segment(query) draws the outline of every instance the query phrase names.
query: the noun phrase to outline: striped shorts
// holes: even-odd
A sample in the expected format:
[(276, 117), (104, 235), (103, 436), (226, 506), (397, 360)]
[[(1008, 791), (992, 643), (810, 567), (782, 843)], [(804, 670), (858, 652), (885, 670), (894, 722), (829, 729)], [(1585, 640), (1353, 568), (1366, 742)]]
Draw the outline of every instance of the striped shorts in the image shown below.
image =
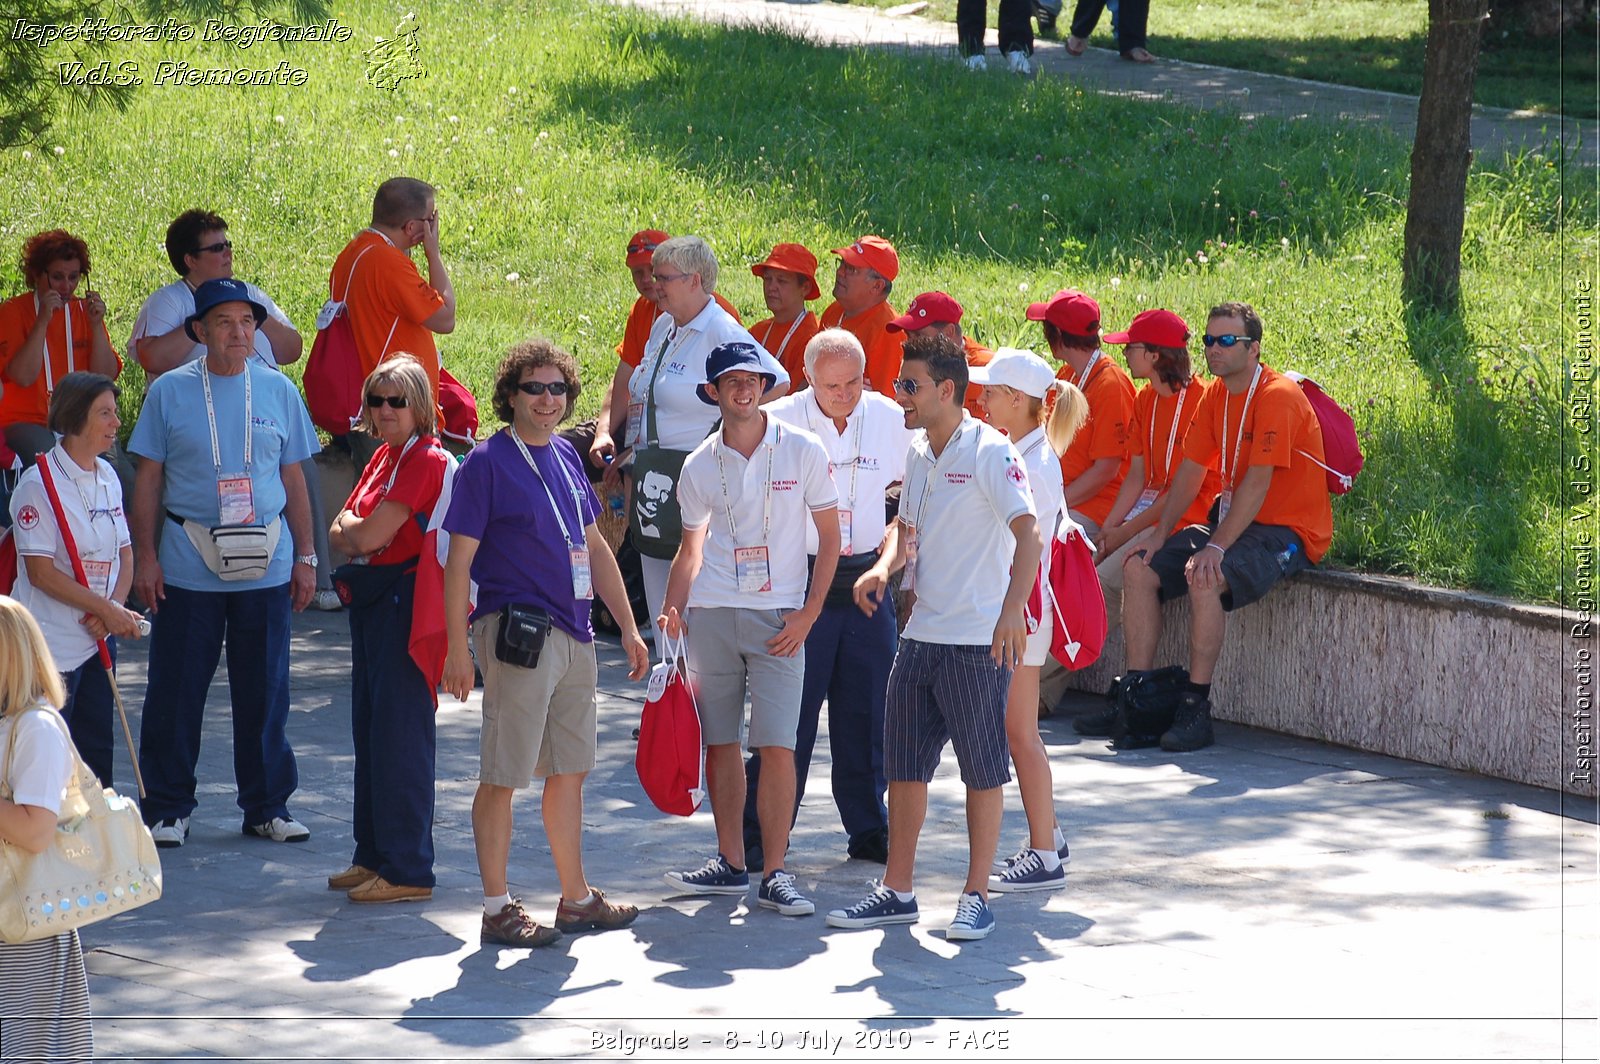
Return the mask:
[(962, 781), (970, 788), (982, 790), (1002, 786), (1010, 780), (1010, 754), (1005, 728), (1005, 711), (1012, 671), (996, 665), (989, 646), (945, 645), (902, 639), (889, 677), (885, 711), (884, 768), (889, 782), (932, 781), (947, 740), (954, 746)]

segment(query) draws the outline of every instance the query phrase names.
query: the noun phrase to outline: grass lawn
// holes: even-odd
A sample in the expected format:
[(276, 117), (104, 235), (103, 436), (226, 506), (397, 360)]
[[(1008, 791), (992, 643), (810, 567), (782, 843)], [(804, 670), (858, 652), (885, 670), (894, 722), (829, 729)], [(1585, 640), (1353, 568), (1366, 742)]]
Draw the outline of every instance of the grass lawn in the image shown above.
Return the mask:
[[(573, 0), (528, 4), (432, 3), (417, 14), (424, 77), (384, 91), (367, 84), (360, 52), (407, 9), (359, 2), (336, 13), (357, 32), (351, 42), (225, 51), (167, 44), (126, 49), (147, 72), (161, 59), (268, 67), (285, 58), (309, 72), (303, 87), (143, 87), (129, 112), (70, 116), (43, 146), (0, 154), (0, 291), (22, 291), (15, 255), (29, 233), (61, 224), (86, 237), (119, 349), (146, 294), (172, 278), (160, 244), (168, 221), (183, 209), (204, 204), (229, 218), (239, 276), (261, 283), (308, 335), (334, 255), (367, 220), (373, 188), (386, 176), (409, 172), (438, 185), (443, 251), (459, 295), (459, 327), (442, 345), (446, 361), (482, 398), (508, 344), (537, 332), (568, 346), (586, 366), (585, 412), (595, 409), (633, 292), (622, 263), (625, 237), (646, 225), (706, 235), (724, 263), (721, 290), (749, 316), (761, 310), (758, 284), (746, 267), (778, 240), (798, 240), (823, 253), (865, 231), (889, 235), (903, 255), (894, 304), (939, 287), (963, 301), (972, 330), (989, 345), (1042, 343), (1025, 303), (1070, 283), (1096, 294), (1116, 328), (1143, 307), (1169, 306), (1200, 327), (1207, 307), (1229, 297), (1254, 301), (1267, 323), (1266, 361), (1310, 374), (1355, 412), (1369, 461), (1354, 493), (1337, 501), (1333, 563), (1550, 602), (1559, 597), (1563, 521), (1562, 293), (1596, 269), (1595, 185), (1563, 180), (1556, 161), (1533, 156), (1472, 175), (1462, 321), (1407, 320), (1397, 295), (1407, 147), (1381, 132), (1234, 118), (1084, 94), (1053, 80), (970, 79), (956, 64), (811, 47), (769, 32), (735, 32)], [(125, 373), (125, 413), (134, 415), (143, 388), (136, 364)]]
[[(1426, 0), (1157, 0), (1152, 4), (1148, 30), (1150, 51), (1162, 57), (1414, 95), (1420, 93), (1428, 20)], [(1487, 27), (1475, 92), (1480, 105), (1596, 118), (1595, 74), (1600, 57), (1594, 32), (1573, 31), (1558, 41), (1533, 41), (1492, 23)], [(954, 22), (957, 0), (933, 0), (921, 17)], [(1107, 13), (1090, 39), (1093, 47), (1115, 48)], [(1065, 38), (1075, 3), (1067, 0), (1056, 30)], [(903, 0), (848, 0), (884, 8), (898, 6)], [(997, 5), (990, 3), (989, 20), (993, 27)]]

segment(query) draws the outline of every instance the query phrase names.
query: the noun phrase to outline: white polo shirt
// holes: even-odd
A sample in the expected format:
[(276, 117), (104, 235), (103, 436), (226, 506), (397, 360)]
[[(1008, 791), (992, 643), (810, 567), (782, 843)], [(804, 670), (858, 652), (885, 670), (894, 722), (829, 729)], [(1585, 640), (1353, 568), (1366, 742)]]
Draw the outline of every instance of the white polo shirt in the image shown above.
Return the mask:
[[(28, 608), (38, 622), (57, 665), (63, 671), (74, 670), (98, 650), (80, 621), (84, 611), (53, 598), (31, 585), (22, 557), (51, 557), (57, 570), (75, 579), (73, 568), (37, 467), (30, 467), (20, 478), (9, 505), (20, 566), (12, 596)], [(82, 470), (59, 443), (38, 460), (50, 462), (56, 490), (94, 594), (109, 597), (121, 572), (120, 549), (130, 544), (120, 482), (108, 462), (96, 458), (94, 470)]]
[[(1050, 446), (1043, 426), (1013, 442), (1027, 474), (1046, 551), (1063, 515), (1064, 488), (1062, 468), (1059, 457)], [(1041, 568), (1048, 558), (1048, 554), (1041, 554)]]
[[(812, 527), (811, 512), (838, 506), (838, 494), (828, 470), (828, 454), (816, 436), (768, 417), (764, 438), (748, 460), (722, 442), (720, 432), (705, 441), (686, 459), (678, 490), (684, 529), (707, 529), (701, 568), (692, 586), (688, 601), (689, 607), (727, 607), (757, 609), (794, 609), (804, 605), (808, 575), (805, 529)], [(762, 592), (740, 592), (736, 575), (735, 548), (766, 546), (772, 589)]]
[(967, 414), (936, 461), (924, 432), (918, 432), (910, 448), (899, 513), (902, 521), (916, 530), (918, 557), (915, 576), (915, 601), (903, 637), (929, 643), (990, 646), (1009, 582), (1014, 540), (1008, 525), (1019, 515), (1035, 513), (1034, 499), (1019, 454), (1003, 434)]
[[(785, 396), (765, 406), (767, 413), (788, 425), (815, 433), (829, 454), (830, 466), (839, 497), (841, 530), (848, 519), (851, 535), (850, 542), (841, 541), (842, 554), (864, 554), (879, 547), (886, 529), (884, 498), (887, 487), (904, 479), (907, 450), (915, 433), (904, 426), (904, 415), (899, 405), (877, 392), (865, 391), (841, 431), (816, 403), (814, 388)], [(819, 546), (815, 525), (806, 523), (806, 551), (814, 556)]]
[[(157, 290), (148, 297), (137, 316), (127, 350), (130, 356), (137, 358), (137, 343), (142, 338), (163, 336), (177, 328), (196, 310), (194, 291), (182, 278)], [(244, 282), (251, 299), (261, 304), (271, 318), (290, 328), (292, 323), (285, 313), (257, 286)], [(271, 344), (264, 331), (257, 327), (254, 340), (254, 355), (266, 365), (275, 369), (279, 368)], [(183, 358), (185, 363), (203, 356), (206, 350), (202, 344), (195, 344)]]
[(685, 451), (694, 449), (705, 440), (720, 416), (716, 405), (703, 402), (698, 395), (706, 377), (706, 360), (711, 351), (724, 343), (743, 342), (753, 345), (763, 361), (763, 371), (775, 375), (777, 384), (789, 383), (789, 373), (735, 320), (712, 298), (696, 318), (678, 327), (669, 313), (661, 313), (653, 324), (642, 361), (629, 380), (629, 406), (625, 444), (633, 446), (648, 435), (650, 381), (655, 378), (654, 395), (657, 423), (657, 445), (667, 449)]

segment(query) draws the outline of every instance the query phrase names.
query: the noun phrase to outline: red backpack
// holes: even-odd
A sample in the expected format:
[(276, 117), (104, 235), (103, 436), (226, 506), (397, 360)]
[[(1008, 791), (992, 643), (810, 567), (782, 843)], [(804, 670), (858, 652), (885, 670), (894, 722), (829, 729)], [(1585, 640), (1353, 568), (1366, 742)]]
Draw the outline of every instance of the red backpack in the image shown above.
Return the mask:
[(19, 559), (12, 528), (8, 526), (4, 530), (0, 530), (0, 595), (11, 595), (18, 577)]
[(663, 636), (662, 650), (666, 660), (654, 666), (649, 681), (647, 699), (643, 710), (635, 765), (643, 789), (660, 811), (687, 817), (698, 809), (705, 798), (704, 759), (700, 721), (693, 695), (678, 664), (686, 652), (685, 639), (672, 641)]
[(1081, 527), (1063, 515), (1061, 526), (1049, 543), (1048, 593), (1042, 588), (1037, 577), (1026, 606), (1029, 633), (1036, 631), (1043, 615), (1043, 597), (1048, 594), (1053, 615), (1051, 655), (1070, 671), (1082, 670), (1098, 660), (1108, 635), (1108, 624), (1104, 595), (1096, 569), (1093, 551)]
[(1364, 464), (1364, 458), (1351, 415), (1313, 381), (1302, 374), (1293, 371), (1282, 374), (1296, 382), (1311, 405), (1321, 427), (1325, 463), (1304, 451), (1297, 452), (1325, 470), (1327, 490), (1336, 496), (1348, 493)]

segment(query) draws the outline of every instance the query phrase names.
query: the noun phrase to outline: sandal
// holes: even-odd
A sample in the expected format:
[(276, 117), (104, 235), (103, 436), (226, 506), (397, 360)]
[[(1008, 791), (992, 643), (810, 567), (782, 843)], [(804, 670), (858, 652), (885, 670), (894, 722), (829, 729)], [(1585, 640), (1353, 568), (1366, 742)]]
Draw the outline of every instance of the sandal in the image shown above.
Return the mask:
[(1121, 57), (1126, 60), (1137, 63), (1151, 63), (1155, 61), (1155, 57), (1143, 47), (1137, 47), (1121, 53)]
[(1065, 44), (1065, 49), (1070, 56), (1083, 56), (1087, 43), (1084, 38), (1069, 35)]

